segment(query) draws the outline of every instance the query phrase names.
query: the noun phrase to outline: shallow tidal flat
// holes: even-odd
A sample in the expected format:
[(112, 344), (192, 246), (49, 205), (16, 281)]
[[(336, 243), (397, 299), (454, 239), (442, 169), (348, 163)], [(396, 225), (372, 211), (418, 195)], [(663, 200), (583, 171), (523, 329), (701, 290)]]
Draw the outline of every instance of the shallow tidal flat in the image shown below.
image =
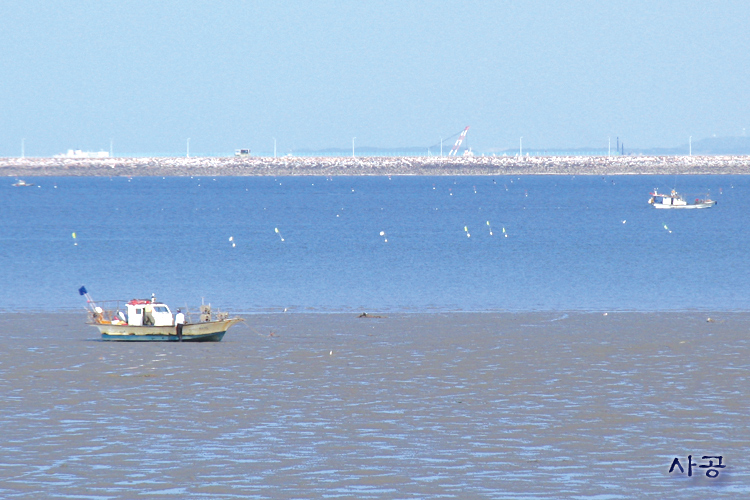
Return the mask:
[[(0, 313), (3, 348), (0, 352), (0, 446), (0, 497), (5, 498), (437, 498), (743, 498), (750, 494), (750, 416), (748, 397), (750, 358), (750, 313), (441, 313), (376, 315), (287, 313), (249, 316), (219, 343), (102, 343), (95, 328), (85, 326), (83, 312), (51, 314)], [(693, 477), (667, 471), (676, 456), (686, 468), (687, 456), (722, 455), (726, 466), (714, 480), (695, 467)]]
[(292, 176), (306, 175), (321, 176), (344, 175), (508, 175), (541, 174), (576, 175), (678, 174), (750, 174), (750, 156), (617, 156), (613, 157), (593, 156), (558, 157), (548, 156), (529, 157), (475, 156), (468, 157), (284, 157), (275, 159), (264, 157), (237, 158), (233, 157), (202, 157), (186, 158), (180, 157), (82, 159), (56, 158), (0, 158), (0, 175), (12, 177), (69, 176)]

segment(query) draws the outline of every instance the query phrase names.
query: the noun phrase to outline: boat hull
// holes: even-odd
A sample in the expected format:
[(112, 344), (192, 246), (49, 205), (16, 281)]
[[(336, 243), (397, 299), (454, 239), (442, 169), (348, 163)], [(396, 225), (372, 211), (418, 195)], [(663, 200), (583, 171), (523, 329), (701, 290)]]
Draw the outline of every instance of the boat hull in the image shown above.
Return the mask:
[(695, 209), (708, 208), (712, 207), (717, 203), (714, 201), (710, 202), (702, 203), (683, 205), (671, 205), (655, 203), (654, 202), (653, 206), (658, 209)]
[[(140, 326), (105, 324), (91, 324), (98, 328), (102, 336), (102, 340), (116, 341), (179, 341), (175, 326)], [(227, 320), (185, 324), (182, 333), (182, 341), (197, 342), (217, 342), (222, 340), (227, 330), (235, 324), (245, 321), (241, 318), (232, 318)]]

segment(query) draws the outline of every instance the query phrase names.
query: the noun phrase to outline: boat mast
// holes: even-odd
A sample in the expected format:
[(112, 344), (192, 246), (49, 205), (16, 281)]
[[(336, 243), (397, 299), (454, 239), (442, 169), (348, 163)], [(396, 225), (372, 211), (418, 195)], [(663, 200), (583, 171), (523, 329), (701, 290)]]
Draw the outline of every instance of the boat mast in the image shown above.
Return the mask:
[(96, 313), (97, 312), (95, 303), (88, 293), (85, 287), (86, 286), (81, 286), (78, 291), (80, 295), (85, 297), (87, 301), (87, 304), (90, 308), (92, 313)]

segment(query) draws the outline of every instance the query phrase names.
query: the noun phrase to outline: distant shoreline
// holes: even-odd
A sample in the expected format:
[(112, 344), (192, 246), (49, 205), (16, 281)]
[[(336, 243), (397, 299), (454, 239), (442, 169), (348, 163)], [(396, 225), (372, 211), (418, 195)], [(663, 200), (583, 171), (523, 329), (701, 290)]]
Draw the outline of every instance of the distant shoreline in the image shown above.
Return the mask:
[(292, 176), (376, 176), (395, 175), (437, 176), (548, 175), (673, 175), (678, 174), (701, 175), (750, 175), (750, 156), (567, 156), (563, 157), (543, 156), (527, 157), (475, 156), (471, 157), (285, 157), (278, 158), (256, 157), (192, 157), (111, 158), (93, 159), (48, 158), (0, 158), (0, 175), (8, 177), (81, 176)]

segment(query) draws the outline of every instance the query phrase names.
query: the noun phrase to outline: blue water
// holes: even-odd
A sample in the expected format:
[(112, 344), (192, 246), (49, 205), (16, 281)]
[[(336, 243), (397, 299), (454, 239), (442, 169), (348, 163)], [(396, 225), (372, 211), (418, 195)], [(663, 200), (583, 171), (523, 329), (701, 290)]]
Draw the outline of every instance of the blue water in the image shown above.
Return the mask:
[[(156, 297), (174, 306), (207, 302), (235, 312), (290, 311), (363, 311), (700, 310), (745, 310), (750, 308), (750, 276), (746, 253), (750, 245), (750, 178), (741, 176), (525, 176), (524, 177), (371, 177), (61, 178), (26, 178), (40, 187), (14, 188), (8, 178), (0, 186), (0, 306), (4, 310), (58, 310), (84, 307), (76, 289), (84, 283), (95, 300)], [(709, 191), (719, 204), (710, 210), (654, 210), (646, 202), (653, 187), (666, 191), (674, 187), (692, 197)]]

